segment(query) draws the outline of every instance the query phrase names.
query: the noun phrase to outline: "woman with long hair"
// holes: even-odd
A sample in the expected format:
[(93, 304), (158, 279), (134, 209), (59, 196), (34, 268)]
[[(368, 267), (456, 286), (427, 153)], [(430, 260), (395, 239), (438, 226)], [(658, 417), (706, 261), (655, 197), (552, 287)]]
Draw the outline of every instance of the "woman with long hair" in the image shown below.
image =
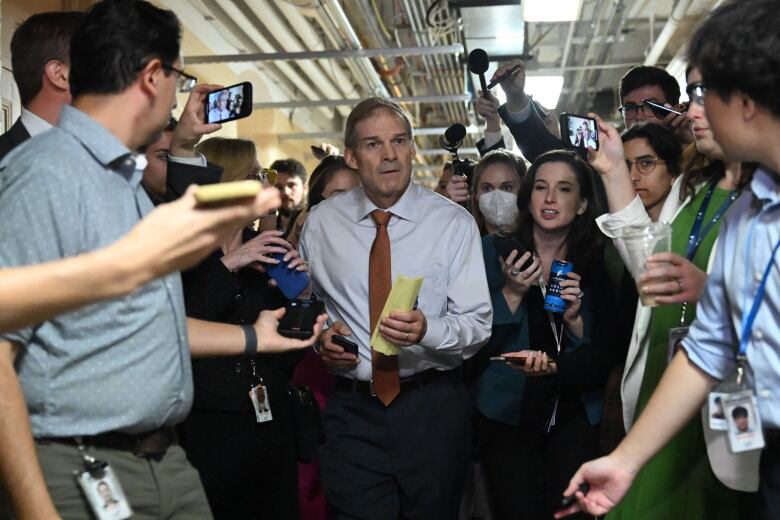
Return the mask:
[[(494, 311), (492, 337), (480, 356), (503, 357), (507, 362), (491, 361), (478, 382), (477, 426), (482, 462), (495, 518), (550, 518), (560, 504), (560, 497), (574, 468), (597, 453), (603, 386), (617, 359), (626, 334), (621, 339), (618, 328), (605, 322), (619, 316), (620, 309), (615, 309), (615, 292), (604, 266), (604, 245), (594, 221), (600, 211), (594, 192), (592, 169), (574, 152), (553, 150), (538, 157), (524, 178), (518, 194), (519, 217), (513, 236), (517, 247), (504, 258), (496, 251), (496, 234), (483, 237), (483, 251)], [(560, 285), (562, 299), (566, 301), (566, 310), (558, 315), (544, 310), (544, 295), (551, 282), (549, 276), (554, 260), (570, 262), (574, 269)], [(521, 365), (510, 363), (525, 359)]]
[[(286, 354), (245, 356), (193, 360), (194, 403), (191, 413), (179, 429), (188, 458), (199, 471), (215, 519), (258, 518), (297, 518), (297, 468), (293, 416), (287, 389), (295, 366), (304, 352)], [(250, 228), (239, 228), (228, 241), (196, 267), (182, 274), (187, 315), (196, 318), (225, 323), (245, 324), (254, 322), (261, 310), (283, 307), (285, 300), (280, 291), (270, 286), (263, 266), (279, 262), (271, 256), (278, 252), (294, 268), (304, 268), (291, 245), (282, 239), (279, 231), (268, 231), (258, 234)], [(223, 167), (222, 182), (246, 179), (261, 172), (254, 143), (243, 139), (209, 138), (195, 148), (210, 161)], [(261, 384), (271, 411), (271, 420), (258, 421), (249, 393), (250, 387)]]
[(495, 234), (508, 235), (512, 233), (517, 223), (518, 210), (517, 197), (521, 184), (527, 170), (524, 160), (520, 157), (500, 148), (487, 153), (474, 168), (471, 192), (469, 199), (470, 210), (476, 221), (482, 235), (491, 233)]

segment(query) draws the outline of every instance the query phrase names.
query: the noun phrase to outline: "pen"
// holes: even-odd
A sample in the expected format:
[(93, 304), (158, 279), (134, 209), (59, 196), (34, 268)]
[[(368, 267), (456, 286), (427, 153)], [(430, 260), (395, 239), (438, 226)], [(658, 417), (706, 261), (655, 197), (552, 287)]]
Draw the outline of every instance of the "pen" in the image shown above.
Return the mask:
[[(576, 499), (576, 492), (568, 496), (564, 496), (561, 501), (561, 507), (566, 508), (573, 504)], [(590, 488), (589, 484), (586, 482), (579, 486), (578, 491), (582, 492), (586, 496)]]
[(514, 65), (510, 70), (498, 77), (491, 81), (487, 86), (487, 91), (493, 88), (497, 85), (510, 77), (515, 75), (522, 69), (522, 65)]

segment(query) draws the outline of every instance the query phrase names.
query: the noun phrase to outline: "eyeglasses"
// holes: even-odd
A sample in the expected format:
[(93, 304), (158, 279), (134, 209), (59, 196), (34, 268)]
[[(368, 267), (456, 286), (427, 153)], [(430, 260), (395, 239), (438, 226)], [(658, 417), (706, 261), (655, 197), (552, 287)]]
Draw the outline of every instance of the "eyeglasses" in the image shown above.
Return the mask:
[(652, 100), (647, 99), (639, 103), (633, 103), (629, 102), (618, 108), (624, 117), (635, 117), (640, 109), (647, 116), (662, 119), (666, 117), (672, 111), (665, 107), (661, 104)]
[(651, 173), (655, 168), (657, 164), (663, 164), (667, 161), (659, 160), (658, 158), (650, 156), (645, 156), (643, 157), (638, 157), (635, 161), (631, 161), (627, 159), (625, 161), (629, 171), (630, 172), (633, 165), (635, 165), (638, 172), (643, 175), (647, 175)]
[(703, 107), (704, 102), (704, 98), (708, 90), (706, 85), (702, 81), (698, 81), (692, 83), (687, 86), (686, 91), (688, 95), (691, 102), (695, 103)]
[(163, 64), (162, 67), (164, 69), (177, 74), (177, 88), (179, 92), (184, 93), (190, 92), (194, 88), (198, 81), (196, 77), (186, 73), (182, 70), (176, 68), (172, 66)]
[(267, 168), (258, 168), (247, 174), (246, 179), (249, 180), (257, 180), (261, 182), (268, 182), (273, 185), (277, 175), (277, 171), (275, 169)]

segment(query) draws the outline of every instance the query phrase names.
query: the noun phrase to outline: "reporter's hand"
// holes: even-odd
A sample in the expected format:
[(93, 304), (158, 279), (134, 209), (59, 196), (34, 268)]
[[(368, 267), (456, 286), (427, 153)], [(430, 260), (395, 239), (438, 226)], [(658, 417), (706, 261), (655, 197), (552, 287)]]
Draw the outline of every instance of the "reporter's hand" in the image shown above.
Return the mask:
[(417, 344), (423, 339), (427, 331), (427, 321), (424, 314), (419, 309), (411, 311), (393, 311), (386, 317), (380, 320), (379, 330), (382, 336), (388, 341), (401, 347), (409, 346)]
[(280, 205), (280, 196), (278, 190), (263, 190), (255, 197), (215, 207), (198, 207), (195, 197), (196, 186), (190, 186), (182, 197), (173, 202), (160, 205), (148, 215), (114, 246), (119, 253), (117, 258), (128, 263), (128, 274), (146, 281), (176, 271), (184, 270), (196, 264), (213, 251), (233, 233), (237, 227), (244, 226), (258, 216)]
[(294, 350), (298, 350), (312, 346), (316, 341), (322, 331), (327, 319), (327, 314), (322, 314), (317, 317), (313, 330), (313, 335), (307, 339), (303, 340), (285, 337), (280, 335), (278, 331), (279, 322), (287, 311), (284, 307), (279, 309), (262, 311), (254, 325), (258, 341), (258, 353), (263, 354), (284, 352)]
[(679, 115), (670, 112), (663, 120), (663, 125), (672, 130), (680, 143), (684, 146), (693, 142), (693, 136), (690, 124), (690, 120), (686, 117), (684, 110), (688, 108), (683, 103), (675, 106), (665, 102), (664, 106), (677, 109), (679, 111), (683, 111), (683, 114)]
[(328, 143), (322, 142), (317, 147), (321, 149), (323, 153), (318, 153), (311, 150), (316, 159), (321, 160), (328, 156), (333, 155), (339, 155), (339, 149), (333, 145)]
[(566, 309), (563, 315), (563, 319), (567, 327), (571, 330), (571, 325), (581, 321), (580, 312), (582, 300), (583, 292), (581, 288), (581, 276), (573, 272), (567, 274), (568, 279), (561, 282), (561, 298), (568, 302)]
[(244, 243), (236, 249), (224, 255), (221, 260), (227, 269), (231, 271), (236, 271), (244, 267), (248, 266), (260, 272), (265, 272), (265, 269), (261, 263), (270, 264), (278, 264), (280, 261), (269, 256), (275, 253), (287, 254), (293, 247), (285, 240), (280, 237), (284, 234), (280, 231), (273, 230), (264, 232)]
[(337, 321), (322, 333), (320, 337), (320, 356), (325, 365), (334, 368), (354, 368), (359, 362), (359, 357), (347, 352), (340, 346), (333, 343), (332, 338), (335, 335), (347, 337), (352, 335), (351, 331), (344, 322)]
[(547, 354), (541, 351), (525, 350), (520, 351), (500, 354), (506, 358), (526, 358), (525, 365), (520, 365), (509, 363), (508, 364), (512, 369), (523, 373), (528, 376), (535, 377), (551, 376), (557, 374), (557, 367), (554, 361), (549, 359)]
[(522, 299), (528, 291), (532, 285), (538, 285), (539, 280), (542, 275), (542, 266), (539, 258), (534, 257), (532, 262), (527, 269), (521, 271), (521, 267), (532, 257), (530, 252), (526, 252), (522, 255), (518, 257), (517, 251), (513, 250), (506, 260), (499, 258), (505, 281), (504, 288)]
[(656, 296), (655, 300), (659, 304), (680, 304), (684, 302), (693, 303), (698, 302), (707, 280), (707, 274), (685, 258), (675, 253), (665, 252), (655, 254), (649, 257), (646, 262), (646, 269), (639, 279), (639, 286), (642, 294)]
[(205, 103), (209, 93), (223, 87), (219, 85), (200, 84), (195, 86), (192, 90), (172, 136), (170, 147), (170, 155), (177, 157), (196, 157), (194, 148), (204, 135), (217, 131), (221, 128), (221, 124), (205, 124)]
[(588, 113), (589, 117), (595, 118), (597, 123), (598, 128), (599, 150), (588, 149), (588, 161), (599, 174), (603, 175), (619, 172), (628, 176), (628, 170), (625, 161), (625, 155), (622, 141), (616, 128), (612, 125), (603, 121), (599, 116), (593, 113)]
[(491, 132), (500, 131), (500, 117), (497, 111), (500, 105), (499, 101), (490, 91), (484, 92), (480, 90), (478, 94), (479, 96), (476, 102), (476, 111), (486, 122), (486, 130)]
[(467, 201), (469, 197), (469, 193), (468, 180), (465, 176), (453, 174), (448, 182), (446, 190), (448, 195), (451, 200), (457, 203), (463, 203)]
[(518, 59), (514, 59), (499, 66), (490, 81), (502, 75), (516, 65), (521, 65), (520, 71), (512, 77), (506, 79), (500, 83), (500, 87), (504, 90), (507, 98), (507, 109), (512, 112), (517, 112), (526, 107), (529, 101), (525, 89), (526, 76), (524, 62)]
[[(636, 473), (626, 469), (626, 465), (617, 460), (614, 454), (587, 463), (580, 467), (570, 482), (568, 488), (563, 492), (564, 496), (576, 495), (577, 502), (568, 508), (554, 514), (557, 519), (582, 511), (595, 516), (601, 516), (613, 509), (622, 499), (628, 491), (635, 477)], [(585, 496), (578, 488), (586, 482), (590, 485), (589, 493)]]

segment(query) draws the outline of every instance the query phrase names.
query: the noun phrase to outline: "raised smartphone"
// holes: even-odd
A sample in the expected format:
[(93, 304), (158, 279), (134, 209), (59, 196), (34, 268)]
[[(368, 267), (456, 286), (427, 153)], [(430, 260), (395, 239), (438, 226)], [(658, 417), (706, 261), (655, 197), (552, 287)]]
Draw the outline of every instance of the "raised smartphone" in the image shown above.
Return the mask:
[(252, 112), (252, 85), (248, 82), (244, 82), (232, 86), (210, 92), (205, 102), (205, 122), (210, 124), (213, 123), (221, 123), (240, 119), (249, 116)]

